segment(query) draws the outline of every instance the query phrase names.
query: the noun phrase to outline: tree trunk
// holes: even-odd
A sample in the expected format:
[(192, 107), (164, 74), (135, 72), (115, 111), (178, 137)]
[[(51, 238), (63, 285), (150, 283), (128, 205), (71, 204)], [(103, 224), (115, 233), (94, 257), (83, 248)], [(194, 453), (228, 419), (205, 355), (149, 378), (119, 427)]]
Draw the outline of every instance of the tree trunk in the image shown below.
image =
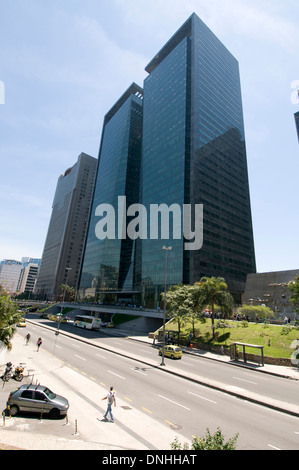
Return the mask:
[(214, 303), (212, 303), (212, 313), (211, 317), (212, 325), (212, 337), (214, 341), (215, 338), (215, 332), (214, 317)]

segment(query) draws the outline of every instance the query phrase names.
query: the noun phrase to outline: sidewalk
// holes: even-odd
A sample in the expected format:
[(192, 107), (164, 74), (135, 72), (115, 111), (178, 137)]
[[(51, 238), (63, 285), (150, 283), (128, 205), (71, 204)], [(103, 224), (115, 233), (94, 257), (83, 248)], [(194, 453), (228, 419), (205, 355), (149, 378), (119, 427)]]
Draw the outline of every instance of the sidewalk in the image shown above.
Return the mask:
[[(232, 361), (228, 355), (222, 355), (204, 350), (195, 348), (191, 348), (180, 346), (184, 353), (201, 357), (212, 360), (228, 363), (232, 365), (244, 368), (248, 368), (262, 373), (266, 373), (291, 379), (295, 380), (299, 380), (299, 368), (295, 367), (288, 367), (275, 365), (265, 364), (264, 366), (260, 366), (257, 364), (252, 362), (236, 361)], [(153, 344), (153, 340), (151, 338), (140, 336), (137, 336), (128, 338), (132, 340)], [(157, 344), (156, 342), (156, 346), (162, 346)]]
[[(10, 361), (15, 365), (21, 361), (26, 363), (26, 373), (29, 369), (30, 376), (19, 384), (13, 380), (4, 383), (0, 380), (0, 399), (1, 413), (6, 407), (6, 402), (10, 391), (15, 390), (19, 385), (32, 382), (48, 386), (53, 392), (66, 397), (69, 401), (68, 421), (64, 418), (53, 420), (37, 415), (9, 417), (6, 412), (5, 423), (1, 417), (0, 426), (0, 448), (14, 448), (30, 450), (129, 450), (170, 450), (170, 445), (177, 435), (182, 442), (189, 442), (186, 438), (166, 424), (158, 422), (132, 406), (117, 396), (117, 405), (115, 409), (115, 423), (105, 422), (103, 418), (107, 405), (106, 401), (100, 401), (107, 393), (107, 389), (102, 385), (76, 371), (42, 348), (37, 352), (35, 343), (26, 346), (24, 338), (25, 334), (16, 333), (13, 339), (13, 350), (7, 353), (6, 362)], [(1, 363), (1, 376), (5, 367)], [(89, 390), (85, 395), (84, 390)]]

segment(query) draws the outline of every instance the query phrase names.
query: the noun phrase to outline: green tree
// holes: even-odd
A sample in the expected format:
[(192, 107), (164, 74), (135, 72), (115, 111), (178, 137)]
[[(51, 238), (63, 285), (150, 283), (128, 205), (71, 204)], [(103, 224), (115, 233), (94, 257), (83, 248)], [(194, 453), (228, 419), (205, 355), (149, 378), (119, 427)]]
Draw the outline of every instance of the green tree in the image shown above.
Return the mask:
[(207, 305), (210, 307), (211, 311), (212, 331), (213, 339), (215, 339), (215, 327), (214, 323), (215, 317), (215, 306), (218, 305), (224, 313), (229, 314), (232, 312), (233, 306), (233, 298), (227, 289), (227, 285), (223, 277), (218, 277), (202, 277), (200, 281), (194, 284), (198, 289), (198, 302), (203, 305)]
[(23, 315), (22, 312), (18, 312), (17, 305), (13, 303), (8, 294), (4, 290), (0, 285), (0, 341), (9, 351), (12, 347), (11, 340), (16, 330), (16, 325)]
[(202, 302), (202, 298), (201, 291), (200, 287), (196, 285), (189, 287), (189, 295), (191, 308), (191, 312), (189, 314), (189, 318), (191, 322), (192, 326), (193, 339), (194, 337), (195, 339), (195, 324), (198, 319), (203, 318), (201, 315), (204, 305)]
[(60, 298), (64, 301), (73, 301), (76, 297), (76, 289), (66, 284), (61, 284), (60, 287)]
[(239, 313), (242, 315), (248, 315), (248, 317), (255, 320), (256, 316), (260, 319), (268, 319), (275, 316), (273, 310), (268, 307), (260, 305), (256, 306), (248, 305), (244, 305), (238, 309)]
[[(217, 428), (216, 432), (212, 435), (207, 427), (204, 437), (196, 437), (192, 440), (191, 449), (194, 450), (235, 450), (237, 441), (239, 434), (237, 433), (234, 437), (230, 439), (226, 442), (223, 434), (222, 433), (220, 428)], [(182, 445), (176, 437), (174, 441), (171, 445), (172, 450), (181, 450), (183, 449), (188, 450), (189, 446), (186, 444)]]
[(290, 302), (292, 303), (296, 312), (299, 312), (299, 276), (296, 277), (296, 278), (288, 283), (288, 289), (290, 290), (291, 294)]
[[(181, 328), (186, 322), (192, 311), (193, 305), (192, 299), (190, 295), (190, 286), (180, 284), (171, 287), (167, 292), (166, 297), (167, 309), (173, 318), (177, 322), (178, 328), (178, 344), (179, 342)], [(164, 299), (164, 292), (161, 297)]]

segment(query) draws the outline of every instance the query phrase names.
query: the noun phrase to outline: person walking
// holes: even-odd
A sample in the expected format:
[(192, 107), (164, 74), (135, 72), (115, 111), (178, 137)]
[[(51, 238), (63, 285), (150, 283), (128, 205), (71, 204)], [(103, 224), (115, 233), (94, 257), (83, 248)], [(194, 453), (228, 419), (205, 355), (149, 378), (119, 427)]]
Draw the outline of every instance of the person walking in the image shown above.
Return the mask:
[(28, 333), (25, 338), (26, 340), (26, 344), (27, 346), (30, 340), (30, 336), (31, 338), (30, 333)]
[(38, 338), (37, 343), (37, 351), (39, 351), (39, 349), (42, 343), (42, 339), (40, 338)]
[(112, 411), (112, 407), (113, 403), (115, 408), (116, 406), (116, 402), (115, 393), (112, 386), (111, 386), (109, 391), (107, 395), (101, 399), (103, 400), (107, 399), (107, 408), (106, 412), (104, 416), (104, 419), (107, 420), (107, 416), (108, 412), (110, 414), (111, 422), (114, 422), (114, 417)]

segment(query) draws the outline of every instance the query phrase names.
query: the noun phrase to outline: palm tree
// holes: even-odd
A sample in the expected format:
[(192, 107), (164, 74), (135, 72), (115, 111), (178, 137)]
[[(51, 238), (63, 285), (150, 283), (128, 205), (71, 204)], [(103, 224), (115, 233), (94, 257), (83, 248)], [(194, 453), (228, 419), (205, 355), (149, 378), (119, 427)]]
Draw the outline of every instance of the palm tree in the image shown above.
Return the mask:
[(194, 339), (195, 337), (195, 325), (198, 319), (200, 319), (202, 310), (204, 306), (204, 305), (201, 298), (200, 292), (201, 292), (199, 287), (195, 285), (191, 286), (189, 286), (189, 301), (191, 308), (191, 310), (188, 316), (189, 319), (192, 325), (192, 335)]
[(212, 330), (213, 340), (215, 337), (215, 328), (214, 324), (215, 314), (215, 305), (217, 305), (227, 313), (231, 313), (233, 306), (233, 298), (227, 290), (227, 285), (224, 278), (220, 277), (204, 277), (199, 281), (193, 285), (198, 288), (198, 302), (203, 305), (209, 305), (211, 310)]

